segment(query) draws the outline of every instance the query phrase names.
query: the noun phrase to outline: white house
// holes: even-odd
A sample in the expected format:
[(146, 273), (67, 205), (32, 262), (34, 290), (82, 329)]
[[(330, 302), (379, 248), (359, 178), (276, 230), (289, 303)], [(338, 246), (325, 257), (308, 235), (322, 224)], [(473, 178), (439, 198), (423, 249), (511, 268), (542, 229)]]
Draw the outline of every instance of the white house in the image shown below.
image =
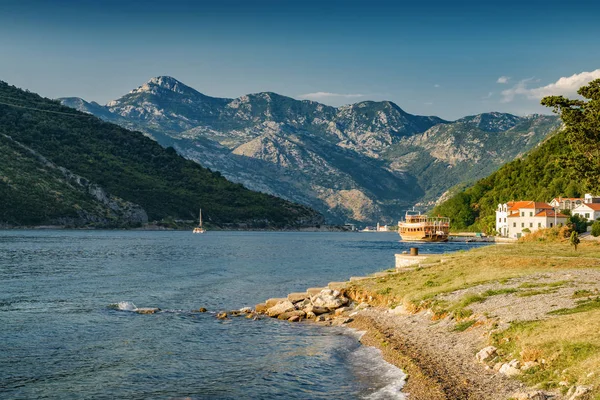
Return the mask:
[(549, 203), (553, 208), (557, 208), (561, 210), (570, 209), (568, 210), (573, 210), (583, 204), (593, 204), (597, 203), (600, 204), (600, 197), (589, 194), (585, 194), (583, 198), (573, 198), (563, 197), (555, 198)]
[(573, 215), (578, 215), (588, 220), (588, 221), (592, 221), (597, 220), (600, 216), (600, 203), (584, 203), (573, 209), (572, 212)]
[(496, 213), (496, 230), (502, 237), (520, 238), (523, 234), (523, 230), (527, 229), (531, 232), (543, 228), (551, 228), (555, 226), (561, 226), (567, 223), (569, 217), (555, 211), (551, 205), (542, 202), (524, 201), (513, 201), (503, 204), (499, 204)]
[(558, 197), (560, 198), (555, 198), (549, 203), (553, 208), (557, 208), (561, 210), (571, 210), (580, 205), (584, 203), (585, 198), (576, 198)]

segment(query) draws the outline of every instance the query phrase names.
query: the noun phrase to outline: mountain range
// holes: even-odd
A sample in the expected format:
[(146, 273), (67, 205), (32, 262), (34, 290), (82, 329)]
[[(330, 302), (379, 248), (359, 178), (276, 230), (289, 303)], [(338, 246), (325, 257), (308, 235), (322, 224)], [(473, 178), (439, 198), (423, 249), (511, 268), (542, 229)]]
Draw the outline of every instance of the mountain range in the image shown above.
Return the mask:
[(269, 92), (250, 94), (233, 99), (207, 96), (171, 77), (161, 76), (152, 79), (121, 97), (104, 105), (74, 97), (58, 99), (65, 105), (133, 130), (141, 131), (165, 147), (172, 147), (180, 154), (250, 189), (267, 193), (309, 206), (324, 214), (330, 223), (380, 221), (386, 223), (397, 221), (406, 209), (415, 205), (430, 207), (449, 189), (458, 184), (474, 181), (488, 175), (502, 165), (534, 147), (561, 124), (557, 117), (542, 115), (517, 116), (509, 114), (492, 112), (449, 121), (433, 116), (411, 115), (390, 101), (367, 101), (339, 107), (333, 107), (307, 100), (299, 100)]
[(138, 227), (154, 221), (159, 225), (168, 226), (195, 223), (198, 217), (198, 208), (202, 207), (204, 219), (210, 226), (256, 228), (293, 228), (323, 224), (323, 217), (308, 207), (292, 203), (270, 195), (251, 191), (239, 184), (230, 182), (220, 175), (178, 155), (173, 148), (165, 148), (139, 132), (133, 132), (114, 124), (103, 121), (92, 115), (79, 112), (58, 103), (0, 81), (0, 226), (20, 226), (53, 225), (81, 227)]

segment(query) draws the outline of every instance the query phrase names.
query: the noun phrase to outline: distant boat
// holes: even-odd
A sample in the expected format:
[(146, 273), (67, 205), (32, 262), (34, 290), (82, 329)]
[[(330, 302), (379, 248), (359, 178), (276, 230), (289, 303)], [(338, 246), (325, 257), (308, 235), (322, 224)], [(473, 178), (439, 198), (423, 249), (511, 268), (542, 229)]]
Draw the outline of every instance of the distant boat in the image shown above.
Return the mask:
[(421, 215), (420, 212), (412, 211), (406, 211), (405, 220), (398, 223), (398, 232), (403, 241), (434, 242), (444, 242), (448, 241), (450, 223), (450, 219), (445, 217), (429, 217), (426, 215)]
[(202, 217), (202, 213), (200, 208), (199, 217), (199, 225), (193, 229), (193, 233), (204, 233), (206, 232), (204, 228), (203, 229)]

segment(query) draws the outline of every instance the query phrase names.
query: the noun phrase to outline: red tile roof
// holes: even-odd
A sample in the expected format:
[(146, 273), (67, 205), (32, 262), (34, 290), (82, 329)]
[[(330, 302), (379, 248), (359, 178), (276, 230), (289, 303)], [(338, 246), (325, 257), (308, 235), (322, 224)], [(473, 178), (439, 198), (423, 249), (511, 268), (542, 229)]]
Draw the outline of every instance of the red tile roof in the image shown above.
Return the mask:
[(515, 210), (519, 210), (523, 208), (528, 209), (553, 209), (551, 208), (553, 207), (548, 204), (543, 202), (525, 201), (519, 201), (515, 202), (508, 202), (507, 205), (509, 206), (509, 210), (511, 211)]
[(595, 211), (600, 211), (600, 204), (598, 203), (587, 203), (579, 205), (582, 206), (586, 206)]
[(535, 215), (535, 217), (554, 217), (556, 215), (557, 218), (567, 218), (569, 217), (565, 215), (560, 213), (556, 213), (555, 214), (554, 210), (543, 210)]

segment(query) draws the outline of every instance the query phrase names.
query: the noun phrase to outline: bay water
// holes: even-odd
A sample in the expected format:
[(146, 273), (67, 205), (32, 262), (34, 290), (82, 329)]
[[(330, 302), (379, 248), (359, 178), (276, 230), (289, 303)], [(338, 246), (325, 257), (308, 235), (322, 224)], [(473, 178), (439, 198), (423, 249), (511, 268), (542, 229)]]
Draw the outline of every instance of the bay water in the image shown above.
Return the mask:
[[(0, 399), (298, 399), (403, 399), (404, 373), (383, 360), (378, 350), (358, 344), (359, 333), (346, 328), (327, 328), (305, 323), (296, 324), (270, 319), (255, 321), (241, 317), (223, 321), (215, 319), (215, 312), (255, 305), (271, 297), (283, 297), (290, 293), (394, 267), (394, 255), (415, 245), (400, 242), (395, 233), (219, 232), (194, 235), (190, 232), (128, 231), (9, 230), (0, 232)], [(449, 252), (474, 247), (476, 243), (419, 244), (420, 254)], [(135, 307), (159, 307), (161, 313), (142, 315), (129, 311)], [(201, 307), (208, 308), (208, 313), (194, 312)]]

